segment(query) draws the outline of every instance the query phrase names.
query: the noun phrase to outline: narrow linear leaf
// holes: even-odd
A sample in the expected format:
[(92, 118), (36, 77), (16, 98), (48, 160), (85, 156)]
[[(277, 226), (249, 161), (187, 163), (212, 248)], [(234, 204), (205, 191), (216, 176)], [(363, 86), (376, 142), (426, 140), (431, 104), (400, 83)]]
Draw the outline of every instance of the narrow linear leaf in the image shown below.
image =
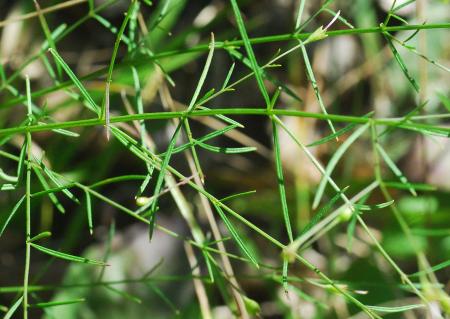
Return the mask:
[(240, 197), (256, 193), (256, 190), (250, 190), (252, 191), (243, 192), (231, 195), (230, 195), (219, 200), (220, 202), (224, 202), (230, 200)]
[(53, 129), (52, 131), (59, 134), (71, 137), (78, 137), (81, 135), (79, 134), (78, 133), (63, 129)]
[(247, 33), (244, 22), (242, 18), (240, 10), (236, 0), (231, 0), (231, 3), (235, 17), (241, 36), (243, 40), (246, 51), (249, 58), (250, 59), (257, 83), (265, 101), (267, 108), (270, 104), (270, 100), (269, 95), (263, 81), (262, 75), (262, 71), (258, 64)]
[[(353, 123), (352, 123), (337, 131), (333, 134), (331, 134), (314, 142), (305, 146), (309, 147), (312, 147), (317, 146), (323, 144), (340, 136), (351, 130), (359, 124)], [(375, 113), (372, 111), (364, 116), (364, 118), (369, 118)]]
[(29, 305), (29, 307), (41, 308), (45, 308), (52, 307), (68, 305), (78, 303), (85, 302), (85, 299), (83, 298), (77, 298), (79, 299), (75, 299), (69, 300), (59, 301), (43, 302)]
[(11, 212), (4, 222), (1, 228), (0, 229), (0, 237), (1, 237), (6, 228), (18, 210), (25, 199), (25, 195), (21, 197), (21, 198), (16, 204), (13, 208)]
[(86, 204), (86, 208), (87, 216), (89, 231), (92, 236), (93, 233), (93, 225), (92, 210), (92, 206), (90, 193), (86, 190), (85, 189)]
[(238, 147), (234, 148), (230, 147), (220, 147), (214, 146), (201, 142), (196, 141), (198, 142), (196, 144), (205, 149), (212, 152), (228, 154), (237, 154), (251, 152), (255, 151), (258, 149), (255, 147)]
[(394, 313), (403, 312), (416, 309), (425, 307), (424, 305), (420, 304), (412, 304), (414, 305), (409, 305), (392, 307), (374, 306), (367, 306), (368, 308), (377, 312), (386, 313)]
[[(158, 198), (157, 196), (161, 190), (165, 177), (167, 168), (169, 164), (171, 156), (178, 138), (181, 128), (186, 120), (186, 117), (183, 117), (180, 121), (175, 130), (170, 141), (163, 161), (161, 167), (156, 183), (154, 191), (155, 200), (153, 202), (150, 209), (151, 215), (150, 214), (149, 233), (150, 240), (152, 237), (154, 226), (155, 221), (154, 214), (156, 210), (158, 202)], [(202, 73), (198, 82), (194, 93), (187, 109), (187, 113), (192, 112), (195, 108), (198, 97), (206, 79), (213, 58), (215, 45), (214, 34), (211, 34), (211, 42), (209, 48), (209, 52)]]
[(106, 266), (107, 264), (101, 261), (99, 261), (82, 257), (64, 253), (38, 245), (34, 243), (30, 243), (31, 246), (40, 251), (44, 253), (52, 256), (58, 258), (70, 261), (100, 266)]
[(109, 290), (119, 295), (125, 299), (132, 301), (138, 304), (142, 304), (142, 300), (139, 298), (129, 293), (122, 290), (117, 289), (110, 285), (105, 285), (104, 287)]
[(65, 188), (65, 185), (63, 185), (51, 170), (46, 167), (46, 164), (45, 166), (41, 160), (40, 165), (46, 175), (55, 183), (57, 187), (60, 187), (62, 191), (68, 198), (72, 200), (76, 203), (79, 204), (79, 202), (78, 200), (73, 193), (68, 190), (68, 188)]
[(221, 90), (224, 90), (227, 86), (230, 80), (235, 67), (235, 63), (233, 61), (233, 63), (228, 71), (227, 75), (223, 83)]
[(355, 204), (354, 206), (360, 210), (363, 211), (368, 211), (377, 209), (381, 209), (389, 206), (393, 204), (394, 203), (394, 199), (390, 201), (378, 204), (373, 205)]
[(409, 277), (418, 277), (425, 274), (433, 273), (437, 271), (441, 270), (450, 266), (450, 260), (448, 260), (443, 262), (442, 262), (434, 266), (418, 272), (409, 275)]
[[(300, 46), (302, 53), (304, 61), (306, 67), (307, 75), (310, 81), (314, 91), (316, 98), (323, 113), (326, 115), (328, 114), (324, 105), (323, 100), (318, 87), (317, 84), (307, 52), (304, 43)], [(331, 121), (328, 118), (327, 122), (333, 134), (337, 133), (336, 132), (334, 127)]]
[(272, 119), (272, 128), (274, 148), (276, 172), (278, 181), (278, 186), (280, 197), (284, 221), (288, 237), (290, 242), (294, 241), (293, 240), (293, 235), (290, 220), (287, 202), (285, 186), (281, 157), (280, 144), (277, 125)]
[(8, 182), (13, 183), (17, 183), (18, 179), (17, 176), (13, 176), (6, 174), (0, 167), (0, 179), (2, 179)]
[(379, 143), (376, 143), (376, 147), (378, 152), (391, 170), (399, 179), (402, 183), (406, 186), (413, 196), (417, 196), (417, 194), (413, 186), (409, 183), (407, 179), (386, 152)]
[[(193, 139), (193, 145), (197, 145), (199, 143), (205, 142), (209, 140), (224, 134), (229, 131), (233, 130), (238, 126), (236, 125), (229, 125), (231, 126), (224, 127), (224, 128), (207, 134), (202, 137), (197, 139)], [(187, 143), (185, 144), (175, 148), (171, 154), (175, 154), (185, 150), (191, 147), (191, 143)], [(160, 154), (160, 156), (165, 156), (166, 152)]]
[(304, 234), (308, 231), (320, 221), (323, 217), (333, 206), (336, 202), (349, 187), (350, 186), (348, 186), (344, 188), (339, 192), (332, 197), (330, 201), (328, 201), (326, 205), (321, 208), (311, 219), (301, 232), (300, 236)]
[(43, 232), (42, 232), (35, 236), (31, 238), (28, 242), (32, 242), (37, 241), (41, 239), (50, 237), (52, 234), (51, 232), (47, 231)]
[[(285, 84), (284, 83), (273, 76), (263, 68), (261, 68), (261, 76), (266, 79), (273, 83), (275, 87), (281, 87), (283, 92), (284, 92), (295, 100), (302, 103), (302, 99), (292, 90)], [(253, 70), (252, 66), (251, 61), (240, 52), (232, 48), (227, 48), (227, 50), (230, 54), (232, 56), (241, 62), (245, 65), (252, 70)]]
[(439, 99), (448, 112), (450, 112), (450, 98), (445, 95), (441, 93), (438, 93), (437, 95)]
[(209, 252), (205, 249), (202, 249), (202, 254), (204, 258), (208, 273), (209, 277), (210, 283), (214, 283), (215, 281), (213, 266), (211, 265), (211, 261), (212, 257)]
[(259, 265), (256, 259), (256, 258), (251, 251), (246, 245), (239, 235), (237, 231), (219, 205), (213, 203), (217, 211), (233, 238), (242, 251), (257, 268), (259, 268)]
[(70, 68), (61, 57), (55, 49), (49, 48), (49, 52), (52, 54), (55, 59), (56, 62), (61, 65), (61, 66), (72, 81), (74, 84), (79, 90), (81, 94), (87, 102), (86, 106), (92, 111), (94, 112), (98, 115), (100, 115), (100, 108), (94, 101), (91, 96), (85, 88), (77, 77)]
[(44, 190), (48, 192), (48, 195), (51, 201), (58, 210), (59, 211), (64, 214), (65, 213), (65, 209), (56, 196), (52, 191), (52, 190), (41, 172), (38, 168), (34, 167), (33, 166), (33, 170), (38, 178), (39, 182), (40, 182), (44, 189)]
[(24, 166), (25, 161), (27, 146), (27, 139), (25, 139), (22, 146), (19, 157), (17, 169), (17, 184), (20, 184), (22, 180), (25, 168), (25, 164)]
[(411, 230), (413, 235), (422, 236), (435, 236), (440, 237), (440, 236), (444, 237), (446, 236), (450, 236), (450, 229), (438, 229), (420, 228), (412, 228)]
[(1, 185), (0, 190), (3, 191), (7, 191), (16, 190), (17, 186), (17, 185), (12, 184), (8, 183)]
[(419, 92), (419, 86), (412, 76), (410, 74), (403, 60), (389, 37), (389, 35), (385, 34), (384, 35), (386, 40), (399, 66), (403, 73), (415, 90), (417, 92)]
[(21, 304), (23, 299), (23, 296), (21, 296), (9, 309), (3, 318), (4, 319), (12, 319), (14, 314)]
[(336, 151), (331, 158), (325, 170), (324, 177), (323, 175), (318, 188), (315, 195), (313, 203), (313, 209), (317, 208), (323, 195), (327, 182), (341, 157), (342, 157), (350, 146), (366, 131), (370, 124), (366, 123), (366, 124), (362, 126), (353, 133)]

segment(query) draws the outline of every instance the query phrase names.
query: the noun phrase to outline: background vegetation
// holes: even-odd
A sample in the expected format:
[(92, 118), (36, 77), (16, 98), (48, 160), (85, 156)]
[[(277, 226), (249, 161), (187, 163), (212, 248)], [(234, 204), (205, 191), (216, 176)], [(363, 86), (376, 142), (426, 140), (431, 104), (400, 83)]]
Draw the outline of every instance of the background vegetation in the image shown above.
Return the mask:
[(450, 315), (449, 281), (450, 249), (449, 90), (449, 6), (444, 0), (390, 1), (361, 0), (291, 1), (79, 0), (49, 1), (4, 1), (0, 3), (0, 310), (4, 318), (168, 318), (444, 318)]

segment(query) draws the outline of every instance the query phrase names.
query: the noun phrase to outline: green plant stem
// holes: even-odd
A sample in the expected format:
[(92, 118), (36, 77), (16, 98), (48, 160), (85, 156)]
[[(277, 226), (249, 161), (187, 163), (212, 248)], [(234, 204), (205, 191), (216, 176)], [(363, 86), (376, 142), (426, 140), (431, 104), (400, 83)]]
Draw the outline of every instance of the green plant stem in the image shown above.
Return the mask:
[[(373, 33), (390, 32), (414, 30), (435, 29), (446, 29), (450, 28), (450, 23), (441, 23), (439, 24), (415, 25), (363, 28), (329, 31), (325, 33), (328, 37), (347, 35)], [(139, 58), (130, 60), (126, 60), (115, 69), (127, 68), (131, 65), (137, 66), (147, 64), (152, 61), (167, 57), (170, 57), (178, 55), (199, 52), (209, 52), (210, 44), (202, 44), (190, 48), (168, 51), (156, 54), (151, 57)], [(284, 34), (252, 38), (248, 39), (251, 44), (260, 44), (289, 41), (297, 39), (304, 40), (308, 38), (312, 33)], [(34, 92), (31, 97), (35, 98), (65, 88), (72, 87), (74, 82), (68, 81), (57, 85)], [(244, 44), (243, 40), (236, 40), (234, 41), (217, 41), (214, 45), (214, 49), (225, 49), (231, 47), (238, 47)], [(106, 67), (79, 78), (81, 80), (87, 80), (99, 77), (108, 73), (109, 67)], [(16, 105), (24, 101), (26, 97), (21, 97), (12, 99), (0, 106), (0, 108)], [(107, 6), (102, 6), (95, 9), (96, 13)], [(87, 19), (91, 18), (89, 14), (83, 18)], [(46, 51), (41, 51), (37, 58)], [(67, 29), (64, 36), (68, 33)]]
[[(272, 115), (297, 117), (306, 118), (312, 118), (320, 120), (330, 120), (337, 122), (364, 124), (372, 120), (374, 125), (380, 125), (396, 127), (409, 130), (417, 131), (422, 129), (425, 130), (441, 132), (442, 135), (450, 133), (450, 128), (414, 122), (415, 123), (404, 123), (399, 125), (403, 118), (389, 118), (371, 119), (362, 117), (343, 115), (314, 113), (295, 110), (279, 109), (270, 110), (258, 108), (219, 108), (214, 109), (187, 111), (161, 112), (134, 114), (111, 117), (109, 123), (121, 123), (139, 120), (155, 120), (196, 117), (220, 115), (249, 115), (268, 116)], [(0, 136), (5, 136), (18, 133), (50, 131), (56, 129), (67, 129), (81, 127), (86, 127), (99, 126), (104, 124), (103, 120), (95, 118), (91, 119), (68, 121), (59, 123), (52, 123), (36, 125), (24, 126), (0, 129)]]
[(27, 132), (26, 136), (27, 144), (27, 157), (28, 159), (26, 165), (26, 213), (25, 217), (26, 221), (26, 239), (25, 262), (24, 276), (23, 287), (23, 318), (26, 319), (28, 318), (28, 288), (30, 265), (30, 259), (31, 249), (30, 245), (31, 233), (31, 159), (31, 134)]

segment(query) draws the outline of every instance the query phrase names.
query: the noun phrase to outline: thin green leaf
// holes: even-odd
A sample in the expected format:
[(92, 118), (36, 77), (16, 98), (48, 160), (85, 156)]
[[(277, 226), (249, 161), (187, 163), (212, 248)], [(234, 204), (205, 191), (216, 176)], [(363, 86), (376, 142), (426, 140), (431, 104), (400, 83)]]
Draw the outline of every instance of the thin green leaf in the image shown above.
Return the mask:
[(44, 308), (60, 306), (68, 305), (78, 303), (85, 302), (85, 299), (83, 298), (78, 298), (76, 299), (60, 301), (42, 302), (34, 304), (28, 305), (31, 307), (40, 308)]
[(9, 223), (12, 219), (17, 211), (20, 207), (22, 203), (25, 199), (25, 196), (22, 196), (21, 198), (16, 204), (13, 208), (11, 212), (4, 222), (0, 229), (0, 238), (2, 235)]
[(368, 211), (372, 210), (385, 208), (393, 204), (394, 202), (394, 200), (390, 200), (390, 201), (373, 205), (355, 204), (354, 206), (360, 210), (363, 211)]
[(12, 319), (14, 314), (21, 304), (23, 300), (23, 296), (21, 296), (9, 309), (3, 318), (4, 319)]
[[(261, 68), (261, 73), (262, 77), (268, 80), (273, 83), (276, 87), (281, 87), (283, 92), (284, 92), (295, 100), (302, 103), (302, 99), (292, 90), (285, 84), (269, 73), (263, 68)], [(240, 61), (245, 65), (251, 69), (253, 70), (252, 67), (251, 61), (241, 53), (238, 51), (232, 48), (227, 48), (227, 50), (230, 54), (232, 56)]]
[(20, 152), (18, 164), (17, 169), (17, 184), (20, 184), (22, 180), (25, 168), (25, 164), (24, 166), (25, 161), (27, 146), (27, 139), (25, 139), (22, 145), (21, 151)]
[(351, 145), (366, 131), (370, 124), (366, 123), (366, 124), (362, 126), (353, 133), (335, 152), (331, 158), (325, 170), (325, 174), (322, 177), (321, 181), (315, 195), (313, 203), (313, 209), (317, 208), (323, 195), (328, 179), (333, 171), (337, 164), (340, 159)]
[(213, 267), (211, 264), (211, 260), (209, 259), (213, 259), (209, 252), (205, 249), (202, 249), (202, 254), (204, 258), (210, 280), (210, 283), (214, 283), (215, 281)]
[[(327, 112), (321, 96), (320, 93), (312, 68), (306, 49), (304, 43), (300, 46), (302, 53), (304, 61), (306, 67), (307, 75), (310, 81), (314, 91), (316, 98), (323, 113), (326, 115), (328, 114)], [(327, 122), (333, 134), (337, 133), (336, 132), (334, 127), (331, 121), (328, 118)]]
[[(44, 15), (41, 10), (39, 3), (35, 0), (34, 1), (34, 2), (40, 23), (42, 28), (44, 32), (45, 37), (48, 44), (52, 49), (56, 51), (56, 46), (50, 30)], [(62, 74), (61, 66), (57, 63), (57, 69), (59, 78), (61, 78)], [(44, 55), (44, 60), (46, 60), (46, 58)]]
[(132, 301), (138, 304), (142, 304), (142, 300), (139, 298), (125, 291), (117, 289), (112, 286), (108, 285), (104, 285), (105, 288), (119, 295), (125, 299)]
[(256, 190), (250, 190), (252, 191), (243, 192), (231, 195), (230, 195), (219, 200), (221, 202), (223, 202), (234, 199), (238, 197), (247, 196), (245, 195), (255, 194), (256, 192)]
[(48, 191), (48, 195), (50, 199), (55, 206), (58, 210), (59, 211), (64, 214), (65, 213), (65, 209), (56, 196), (51, 190), (52, 190), (41, 172), (38, 168), (34, 167), (33, 168), (35, 174), (38, 178), (39, 181), (45, 190), (46, 191)]
[(393, 8), (393, 9), (390, 11), (395, 12), (417, 1), (415, 0), (409, 0), (407, 1), (406, 1)]
[(277, 124), (272, 120), (272, 126), (273, 138), (275, 157), (276, 175), (277, 173), (278, 186), (280, 197), (284, 221), (288, 237), (290, 242), (293, 242), (293, 237), (288, 208), (285, 187), (281, 157), (279, 136), (278, 135), (278, 131)]
[(79, 90), (81, 94), (87, 102), (86, 106), (92, 111), (96, 113), (98, 115), (100, 115), (100, 108), (94, 101), (91, 96), (85, 88), (77, 77), (70, 68), (65, 62), (56, 50), (50, 48), (49, 51), (53, 56), (54, 57), (56, 62), (61, 65), (61, 66), (74, 84)]
[(93, 233), (93, 223), (92, 212), (92, 208), (91, 197), (89, 192), (85, 190), (86, 204), (86, 208), (88, 224), (89, 231), (92, 236)]
[[(238, 126), (234, 125), (231, 125), (207, 134), (202, 137), (197, 139), (193, 139), (193, 145), (196, 145), (200, 143), (205, 142), (218, 136), (222, 135), (231, 130), (235, 129)], [(183, 151), (187, 149), (191, 146), (191, 143), (187, 143), (185, 144), (175, 148), (171, 154), (175, 154)], [(160, 154), (160, 156), (165, 156), (166, 152)]]
[(437, 93), (437, 95), (439, 99), (448, 112), (450, 112), (450, 98), (445, 95), (441, 93)]
[(203, 97), (199, 98), (200, 99), (196, 102), (197, 106), (198, 106), (202, 105), (204, 101), (209, 99), (215, 92), (215, 89), (213, 88), (210, 90), (206, 93), (205, 93)]
[(441, 270), (450, 266), (450, 260), (449, 260), (442, 262), (434, 266), (418, 272), (409, 275), (409, 277), (419, 277), (419, 276), (435, 272)]
[[(155, 221), (154, 214), (156, 210), (158, 201), (158, 195), (162, 188), (165, 177), (167, 166), (169, 165), (170, 159), (179, 135), (182, 125), (186, 121), (186, 117), (183, 117), (180, 122), (177, 126), (173, 134), (166, 152), (166, 155), (161, 165), (161, 167), (156, 183), (154, 191), (155, 200), (153, 202), (150, 209), (151, 213), (150, 217), (149, 232), (149, 237), (152, 237), (154, 225)], [(214, 52), (215, 44), (214, 36), (215, 35), (211, 34), (211, 42), (208, 55), (201, 75), (197, 85), (196, 89), (187, 109), (187, 113), (192, 112), (195, 108), (196, 102), (207, 76), (212, 60)]]
[(37, 235), (33, 237), (28, 241), (29, 243), (40, 240), (41, 239), (50, 237), (52, 234), (51, 232), (47, 231), (43, 232), (42, 232)]
[(258, 262), (256, 258), (241, 238), (237, 231), (226, 215), (223, 211), (221, 207), (215, 203), (213, 203), (217, 211), (224, 223), (230, 233), (235, 241), (242, 251), (257, 268), (259, 268), (259, 266)]
[[(314, 142), (305, 146), (310, 147), (312, 147), (320, 145), (325, 143), (336, 138), (337, 138), (342, 135), (349, 131), (358, 125), (357, 123), (352, 123), (337, 131), (333, 134), (331, 134)], [(366, 118), (370, 117), (375, 113), (372, 111), (365, 115), (364, 118)]]
[(388, 43), (391, 50), (400, 68), (404, 74), (415, 90), (417, 92), (419, 92), (419, 86), (412, 76), (410, 74), (403, 60), (389, 37), (389, 35), (385, 34), (384, 33), (385, 38)]
[(13, 176), (6, 174), (0, 167), (0, 179), (2, 179), (8, 182), (13, 183), (17, 183), (18, 179), (17, 176)]
[(258, 149), (255, 147), (234, 147), (236, 148), (228, 147), (220, 147), (214, 146), (201, 142), (197, 141), (195, 144), (209, 151), (218, 153), (231, 154), (237, 154), (251, 152), (255, 151)]
[(323, 217), (333, 206), (336, 202), (349, 187), (350, 186), (348, 186), (344, 188), (339, 192), (332, 197), (330, 201), (328, 201), (326, 205), (321, 208), (311, 219), (309, 222), (303, 229), (300, 233), (299, 236), (303, 235), (319, 222)]
[(420, 308), (424, 308), (425, 306), (421, 304), (415, 304), (411, 305), (399, 306), (394, 307), (374, 306), (367, 306), (368, 308), (377, 312), (386, 313), (394, 313), (403, 312)]
[(40, 163), (40, 167), (42, 168), (44, 172), (57, 186), (61, 188), (62, 191), (65, 195), (76, 203), (79, 204), (79, 202), (78, 200), (73, 193), (68, 190), (68, 188), (64, 188), (64, 186), (51, 170), (46, 167), (42, 161)]
[(265, 101), (267, 108), (270, 104), (270, 100), (269, 95), (263, 81), (262, 75), (262, 71), (258, 64), (247, 33), (244, 22), (241, 15), (239, 7), (236, 0), (231, 0), (231, 3), (237, 24), (249, 59), (250, 59), (257, 83)]
[(100, 266), (106, 266), (107, 264), (101, 261), (99, 261), (82, 257), (68, 254), (57, 251), (38, 245), (34, 243), (30, 243), (31, 246), (40, 251), (44, 253), (52, 256), (58, 258), (73, 262), (83, 263), (88, 264)]
[(411, 193), (413, 196), (417, 196), (417, 194), (413, 186), (409, 183), (407, 179), (393, 161), (379, 143), (376, 143), (376, 147), (378, 152), (384, 160), (385, 162), (391, 170), (408, 189)]
[(16, 188), (17, 186), (13, 184), (8, 183), (6, 184), (1, 185), (0, 190), (3, 191), (7, 191), (16, 190)]
[(63, 129), (53, 129), (52, 131), (59, 134), (71, 137), (78, 137), (81, 135), (79, 134), (78, 133)]
[(221, 90), (224, 90), (227, 86), (230, 80), (235, 67), (235, 64), (234, 61), (230, 68), (224, 81), (222, 86)]

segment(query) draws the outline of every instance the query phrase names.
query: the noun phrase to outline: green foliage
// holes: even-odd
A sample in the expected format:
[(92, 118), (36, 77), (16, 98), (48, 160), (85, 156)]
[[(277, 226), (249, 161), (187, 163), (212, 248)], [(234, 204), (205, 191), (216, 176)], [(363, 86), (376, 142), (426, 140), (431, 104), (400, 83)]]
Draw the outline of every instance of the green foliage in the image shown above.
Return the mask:
[[(5, 296), (4, 318), (14, 318), (21, 308), (24, 319), (40, 314), (46, 318), (111, 317), (214, 317), (223, 306), (237, 318), (264, 317), (272, 307), (276, 316), (289, 318), (307, 302), (318, 318), (335, 318), (334, 309), (341, 309), (340, 317), (366, 315), (370, 318), (406, 312), (426, 317), (432, 303), (445, 316), (450, 313), (450, 298), (435, 274), (450, 266), (449, 257), (434, 240), (448, 236), (448, 192), (432, 179), (431, 169), (447, 159), (442, 153), (431, 163), (425, 155), (420, 165), (431, 170), (418, 178), (403, 162), (419, 163), (414, 151), (428, 151), (426, 139), (448, 140), (449, 97), (434, 79), (450, 71), (439, 61), (443, 50), (427, 51), (423, 35), (449, 31), (450, 23), (428, 22), (413, 24), (402, 12), (415, 2), (392, 3), (382, 23), (375, 21), (379, 9), (370, 2), (355, 1), (355, 14), (339, 1), (297, 1), (295, 21), (283, 21), (284, 34), (276, 34), (277, 24), (265, 26), (266, 16), (253, 16), (255, 3), (242, 1), (195, 3), (183, 0), (129, 1), (123, 6), (116, 1), (65, 1), (43, 9), (36, 1), (35, 8), (23, 2), (24, 15), (1, 21), (2, 39), (21, 39), (25, 44), (13, 48), (24, 53), (0, 58), (0, 241), (0, 248), (13, 249), (14, 265), (24, 279), (10, 286), (0, 277), (0, 297)], [(329, 62), (343, 57), (331, 44), (350, 37), (358, 39), (358, 58), (351, 62), (353, 70)], [(147, 228), (149, 242), (137, 244), (126, 235), (128, 226), (137, 224)], [(53, 11), (75, 9), (84, 14), (67, 25)], [(161, 250), (168, 255), (149, 269), (140, 268)], [(186, 255), (169, 256), (175, 249), (166, 241), (184, 244)], [(186, 302), (182, 292), (191, 284), (196, 295)], [(364, 273), (368, 267), (377, 267), (381, 280)], [(66, 277), (58, 284), (55, 267), (62, 267)], [(90, 39), (84, 28), (102, 29)], [(14, 22), (25, 28), (15, 31), (9, 27)], [(433, 68), (433, 76), (427, 77), (427, 65)], [(109, 40), (106, 58), (101, 50)], [(10, 42), (1, 43), (6, 53)], [(412, 57), (420, 58), (419, 69)], [(413, 269), (408, 276), (402, 268)], [(272, 10), (262, 10), (270, 17)], [(394, 96), (404, 86), (409, 88)]]

